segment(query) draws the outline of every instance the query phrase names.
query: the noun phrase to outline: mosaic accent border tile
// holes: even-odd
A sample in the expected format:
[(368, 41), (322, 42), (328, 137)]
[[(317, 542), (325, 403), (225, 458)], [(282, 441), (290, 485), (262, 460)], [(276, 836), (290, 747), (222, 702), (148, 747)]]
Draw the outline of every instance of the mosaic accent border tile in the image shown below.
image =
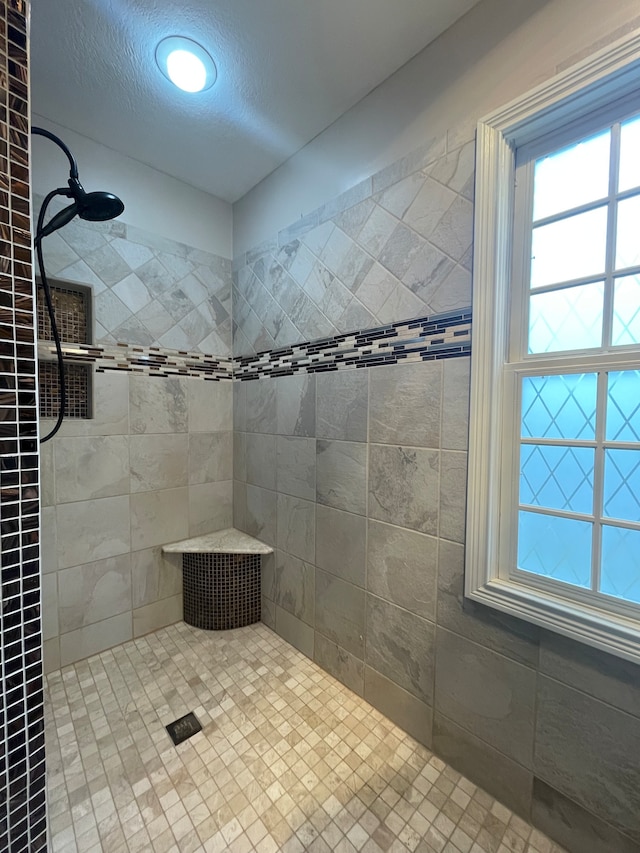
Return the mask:
[[(165, 377), (180, 376), (216, 381), (247, 380), (291, 375), (295, 373), (310, 373), (457, 357), (469, 355), (471, 348), (471, 308), (403, 321), (379, 327), (304, 342), (287, 347), (265, 351), (256, 355), (240, 356), (229, 359), (206, 354), (120, 344), (113, 346), (91, 345), (62, 345), (64, 359), (69, 362), (93, 363), (98, 372), (117, 371)], [(40, 342), (38, 346), (38, 357), (43, 360), (55, 359), (54, 345)]]
[[(120, 344), (113, 346), (91, 345), (63, 345), (62, 350), (65, 361), (72, 362), (93, 363), (98, 372), (115, 371), (165, 377), (174, 376), (183, 376), (214, 381), (230, 381), (233, 377), (233, 362), (229, 359), (206, 354), (163, 349), (156, 347), (142, 347), (125, 344)], [(55, 358), (55, 348), (52, 344), (38, 343), (39, 359), (48, 360)]]
[(36, 344), (34, 326), (30, 217), (28, 72), (27, 63), (27, 3), (23, 0), (0, 0), (0, 297), (0, 493), (1, 513), (0, 536), (2, 615), (0, 622), (0, 657), (2, 661), (2, 690), (0, 722), (0, 850), (15, 853), (44, 853), (46, 847), (45, 757), (39, 540), (39, 458), (37, 434)]
[(244, 381), (266, 377), (286, 376), (296, 373), (315, 373), (340, 369), (359, 368), (407, 362), (425, 361), (470, 355), (471, 346), (471, 308), (464, 310), (399, 322), (380, 327), (303, 343), (250, 356), (235, 358), (234, 378)]

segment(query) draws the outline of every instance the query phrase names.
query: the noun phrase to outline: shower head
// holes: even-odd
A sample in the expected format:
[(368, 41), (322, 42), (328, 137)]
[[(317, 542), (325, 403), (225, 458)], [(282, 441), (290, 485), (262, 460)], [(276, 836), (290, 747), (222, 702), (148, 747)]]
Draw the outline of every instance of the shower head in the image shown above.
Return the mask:
[(83, 219), (89, 221), (105, 221), (115, 218), (121, 214), (124, 209), (124, 205), (120, 198), (111, 193), (103, 191), (95, 191), (86, 194), (82, 205), (79, 205), (78, 215)]
[(69, 184), (70, 190), (75, 202), (77, 215), (82, 219), (89, 221), (106, 221), (118, 216), (124, 211), (124, 204), (118, 197), (111, 193), (103, 191), (86, 192), (77, 178), (69, 178)]
[(105, 221), (119, 216), (124, 210), (124, 203), (114, 194), (102, 191), (86, 192), (79, 180), (77, 164), (68, 147), (57, 136), (42, 128), (32, 126), (32, 133), (48, 138), (60, 147), (66, 155), (70, 166), (70, 175), (68, 181), (68, 188), (62, 188), (55, 191), (51, 195), (61, 195), (73, 199), (72, 203), (54, 216), (47, 225), (38, 229), (36, 240), (40, 240), (62, 227), (72, 220), (76, 215), (87, 221)]

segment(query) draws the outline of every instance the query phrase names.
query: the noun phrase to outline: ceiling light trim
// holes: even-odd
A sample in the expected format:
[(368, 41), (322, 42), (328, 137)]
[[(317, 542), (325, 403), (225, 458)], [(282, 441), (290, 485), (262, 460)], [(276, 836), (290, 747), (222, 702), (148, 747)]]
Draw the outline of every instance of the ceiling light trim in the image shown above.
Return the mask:
[(164, 77), (178, 88), (191, 94), (197, 94), (211, 88), (217, 79), (217, 70), (214, 60), (205, 48), (197, 42), (187, 37), (174, 35), (162, 39), (156, 47), (155, 56), (156, 62)]

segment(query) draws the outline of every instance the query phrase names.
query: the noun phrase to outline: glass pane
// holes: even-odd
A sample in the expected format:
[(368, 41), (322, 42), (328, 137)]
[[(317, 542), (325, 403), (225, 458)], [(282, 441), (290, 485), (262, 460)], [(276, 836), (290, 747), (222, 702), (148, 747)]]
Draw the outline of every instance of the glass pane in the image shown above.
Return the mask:
[(536, 445), (521, 445), (520, 503), (525, 504), (588, 514), (593, 513), (593, 484), (594, 450), (589, 448)]
[(610, 137), (610, 130), (596, 136), (580, 142), (537, 161), (535, 165), (534, 182), (534, 221), (608, 196)]
[(524, 511), (519, 512), (518, 558), (517, 565), (522, 570), (589, 589), (591, 583), (591, 567), (592, 523)]
[(598, 347), (602, 345), (602, 319), (604, 288), (602, 281), (590, 284), (572, 287), (543, 293), (533, 294), (530, 299), (529, 332), (529, 353), (538, 353)]
[(629, 370), (617, 372), (611, 372), (608, 376), (608, 389), (605, 437), (607, 441), (616, 441), (635, 442), (640, 441), (640, 371)]
[(640, 264), (640, 195), (618, 202), (618, 212), (616, 242), (616, 252), (615, 269), (622, 269), (635, 266)]
[(612, 344), (616, 346), (640, 343), (640, 276), (628, 276), (615, 279), (614, 294), (612, 336)]
[(619, 177), (619, 192), (640, 186), (640, 159), (637, 154), (640, 149), (640, 116), (621, 125), (621, 139)]
[(596, 387), (596, 373), (583, 374), (557, 375), (522, 377), (522, 437), (543, 438), (579, 439), (593, 440), (595, 435)]
[(614, 527), (606, 525), (603, 529), (601, 577), (600, 584), (600, 591), (606, 594), (629, 601), (640, 603), (640, 531)]
[(607, 207), (603, 206), (591, 211), (534, 228), (532, 236), (531, 288), (591, 276), (604, 274), (607, 220)]
[(604, 509), (603, 514), (608, 517), (631, 521), (640, 521), (640, 451), (615, 449), (605, 451), (604, 496), (603, 494)]

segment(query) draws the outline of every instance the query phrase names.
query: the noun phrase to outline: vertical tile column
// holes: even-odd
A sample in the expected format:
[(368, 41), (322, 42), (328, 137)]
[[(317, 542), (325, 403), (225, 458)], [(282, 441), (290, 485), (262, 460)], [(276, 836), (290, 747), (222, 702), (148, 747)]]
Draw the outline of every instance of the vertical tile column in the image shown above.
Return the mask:
[(18, 853), (38, 853), (46, 850), (46, 827), (41, 614), (40, 609), (38, 459), (35, 340), (33, 310), (33, 278), (30, 225), (29, 174), (29, 120), (27, 50), (27, 0), (0, 0), (0, 518), (1, 534), (0, 577), (2, 597), (0, 616), (0, 666), (2, 670), (0, 713), (0, 849)]

